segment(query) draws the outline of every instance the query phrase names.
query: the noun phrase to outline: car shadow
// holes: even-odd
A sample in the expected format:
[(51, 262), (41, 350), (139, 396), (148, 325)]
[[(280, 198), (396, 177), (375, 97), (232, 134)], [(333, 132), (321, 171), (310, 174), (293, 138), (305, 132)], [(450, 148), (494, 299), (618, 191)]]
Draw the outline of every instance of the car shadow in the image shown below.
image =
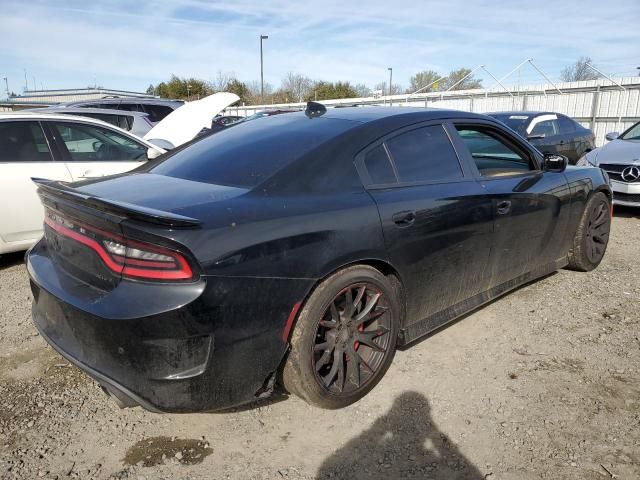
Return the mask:
[(459, 451), (454, 442), (436, 427), (431, 417), (431, 409), (427, 398), (418, 392), (408, 391), (397, 397), (389, 411), (381, 417), (366, 431), (349, 441), (323, 462), (317, 473), (317, 479), (377, 479), (420, 478), (456, 480), (481, 480), (485, 478), (477, 468)]
[(14, 252), (0, 255), (0, 271), (20, 264), (24, 264), (24, 258), (25, 254), (24, 250), (19, 252)]
[(628, 207), (629, 206), (614, 205), (613, 213), (614, 219), (615, 217), (630, 218), (640, 218), (640, 208)]

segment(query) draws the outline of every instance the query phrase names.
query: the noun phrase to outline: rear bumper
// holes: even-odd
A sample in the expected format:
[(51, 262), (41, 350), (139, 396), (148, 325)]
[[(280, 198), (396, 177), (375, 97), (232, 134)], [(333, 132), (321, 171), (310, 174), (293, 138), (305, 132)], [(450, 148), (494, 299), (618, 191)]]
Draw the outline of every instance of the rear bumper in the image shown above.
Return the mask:
[(302, 280), (210, 277), (190, 285), (155, 285), (122, 281), (112, 292), (99, 292), (68, 275), (49, 259), (43, 244), (39, 244), (26, 256), (34, 300), (32, 310), (33, 321), (44, 339), (69, 361), (86, 372), (126, 404), (139, 405), (151, 411), (172, 412), (208, 411), (228, 408), (251, 401), (265, 392), (264, 386), (277, 369), (287, 349), (287, 342), (281, 338), (291, 306), (301, 299), (309, 285)]

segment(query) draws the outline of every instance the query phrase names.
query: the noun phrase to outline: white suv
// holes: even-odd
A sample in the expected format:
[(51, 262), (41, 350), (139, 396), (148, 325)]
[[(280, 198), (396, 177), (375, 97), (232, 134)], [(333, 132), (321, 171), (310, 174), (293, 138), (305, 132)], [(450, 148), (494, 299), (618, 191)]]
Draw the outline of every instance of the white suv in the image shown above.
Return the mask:
[(163, 149), (110, 124), (89, 118), (57, 114), (33, 113), (0, 114), (0, 206), (0, 254), (27, 249), (42, 236), (43, 210), (31, 178), (36, 177), (70, 182), (124, 172), (136, 168), (148, 160), (165, 153)]

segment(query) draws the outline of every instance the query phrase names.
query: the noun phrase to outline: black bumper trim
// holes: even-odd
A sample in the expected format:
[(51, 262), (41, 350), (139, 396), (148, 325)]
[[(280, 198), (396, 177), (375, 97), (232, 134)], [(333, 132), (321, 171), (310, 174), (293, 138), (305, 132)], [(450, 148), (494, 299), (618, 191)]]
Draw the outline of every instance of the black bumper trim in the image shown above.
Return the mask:
[(86, 373), (97, 381), (101, 385), (115, 390), (123, 396), (130, 400), (134, 403), (153, 413), (165, 413), (160, 410), (125, 387), (96, 370), (83, 363), (66, 352), (41, 330), (37, 322), (33, 322), (40, 335), (48, 344), (69, 362)]

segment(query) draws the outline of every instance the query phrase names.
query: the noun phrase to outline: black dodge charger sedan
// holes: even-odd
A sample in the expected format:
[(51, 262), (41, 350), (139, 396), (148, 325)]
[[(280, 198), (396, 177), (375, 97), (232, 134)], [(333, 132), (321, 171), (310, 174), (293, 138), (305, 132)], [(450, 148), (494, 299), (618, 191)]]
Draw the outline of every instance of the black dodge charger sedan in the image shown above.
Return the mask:
[(306, 111), (257, 119), (214, 134), (127, 174), (69, 184), (35, 179), (45, 211), (45, 237), (27, 253), (27, 263), (34, 298), (33, 319), (41, 335), (62, 355), (92, 376), (124, 405), (141, 405), (149, 410), (179, 412), (223, 409), (269, 395), (277, 382), (314, 405), (333, 409), (355, 402), (372, 389), (388, 369), (397, 346), (407, 344), (508, 291), (566, 266), (583, 272), (596, 268), (605, 253), (610, 225), (611, 192), (604, 172), (593, 167), (567, 167), (564, 156), (544, 156), (505, 126), (490, 117), (456, 111), (383, 107), (330, 109), (311, 103)]
[(487, 113), (491, 116), (501, 121), (525, 138), (544, 154), (550, 153), (559, 154), (567, 157), (570, 164), (575, 164), (586, 153), (596, 148), (595, 139), (593, 132), (567, 116), (558, 113), (550, 112), (513, 111), (514, 112), (503, 112)]

